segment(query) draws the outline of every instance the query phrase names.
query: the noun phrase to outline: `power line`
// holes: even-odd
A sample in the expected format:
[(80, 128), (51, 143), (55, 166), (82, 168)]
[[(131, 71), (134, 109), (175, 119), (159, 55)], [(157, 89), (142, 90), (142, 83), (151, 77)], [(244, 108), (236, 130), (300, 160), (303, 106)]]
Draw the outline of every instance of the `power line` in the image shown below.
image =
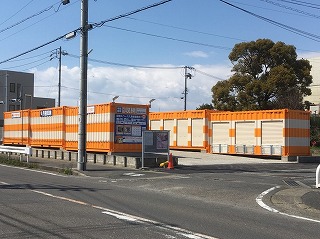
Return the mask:
[(309, 39), (313, 40), (317, 42), (320, 42), (320, 36), (304, 31), (298, 29), (275, 21), (262, 16), (249, 11), (239, 7), (226, 1), (222, 0), (217, 0), (228, 5), (244, 12), (262, 20), (270, 23), (281, 28), (291, 32)]
[(232, 37), (219, 35), (211, 33), (186, 28), (180, 27), (164, 24), (151, 21), (148, 21), (135, 18), (131, 17), (125, 17), (132, 20), (133, 20), (147, 23), (157, 25), (166, 27), (181, 30), (196, 33), (206, 35), (218, 37), (228, 39), (240, 41), (245, 41), (247, 40)]
[[(108, 61), (100, 60), (96, 59), (88, 58), (89, 61), (94, 62), (105, 64), (113, 65), (117, 66), (126, 67), (138, 68), (155, 69), (180, 69), (184, 67), (180, 66), (176, 67), (154, 66), (141, 66), (129, 64), (119, 63), (112, 62)], [(80, 56), (68, 53), (66, 53), (66, 56), (69, 56), (75, 58), (80, 58)]]
[(46, 52), (36, 55), (25, 58), (14, 60), (13, 60), (9, 62), (14, 62), (27, 60), (41, 56), (46, 55), (44, 54), (52, 53), (52, 51), (47, 51), (49, 52)]
[(302, 6), (316, 9), (320, 9), (320, 4), (311, 3), (303, 1), (293, 0), (276, 0), (279, 1), (288, 3)]
[[(118, 19), (132, 15), (149, 9), (152, 8), (159, 6), (172, 1), (173, 0), (165, 0), (157, 3), (152, 4), (145, 7), (140, 8), (136, 10), (123, 14), (117, 16), (100, 22), (101, 23), (96, 23), (90, 25), (94, 28), (103, 26), (106, 22), (110, 22)], [(41, 45), (32, 49), (15, 56), (0, 62), (0, 64), (2, 64), (9, 61), (39, 49), (43, 47), (53, 43), (59, 40), (64, 38), (66, 34), (60, 36), (55, 39)], [(77, 33), (76, 32), (82, 31), (82, 28), (80, 27), (76, 29), (71, 32)]]
[(123, 14), (117, 16), (106, 20), (102, 21), (101, 22), (92, 24), (94, 28), (95, 27), (102, 27), (105, 23), (120, 19), (126, 17), (130, 16), (135, 14), (146, 10), (152, 8), (159, 6), (172, 1), (173, 0), (164, 0), (157, 3), (152, 4), (130, 12)]
[(32, 0), (29, 2), (19, 10), (11, 16), (1, 23), (0, 24), (1, 26), (3, 24), (15, 16), (25, 8), (31, 3), (35, 0)]
[(45, 57), (37, 60), (36, 60), (32, 62), (26, 63), (21, 65), (9, 67), (6, 67), (6, 69), (11, 69), (20, 67), (36, 63), (37, 62), (43, 61), (44, 59), (48, 59), (48, 56)]
[(320, 16), (318, 15), (309, 13), (298, 9), (294, 8), (278, 3), (274, 2), (275, 1), (265, 0), (259, 0), (265, 2), (266, 2), (270, 4), (272, 4), (279, 7), (287, 9), (293, 11), (298, 12), (298, 13), (306, 15), (311, 17), (318, 18), (319, 20)]
[[(156, 66), (142, 66), (134, 65), (130, 64), (118, 63), (107, 61), (88, 58), (89, 61), (94, 62), (105, 64), (114, 65), (124, 67), (140, 68), (145, 69), (161, 69), (166, 70), (179, 69), (183, 69), (186, 67), (195, 71), (199, 73), (208, 77), (209, 77), (220, 80), (224, 80), (224, 79), (217, 77), (208, 73), (202, 71), (193, 67), (183, 66), (170, 67)], [(81, 57), (73, 54), (71, 54), (67, 53), (66, 56), (69, 56), (75, 58), (79, 58)]]
[[(51, 10), (52, 9), (54, 9), (55, 12), (55, 13), (59, 11), (59, 9), (62, 4), (62, 3), (60, 0), (60, 4), (57, 10), (55, 10), (54, 7), (55, 5), (59, 4), (59, 2), (56, 3), (36, 13), (28, 17), (21, 20), (16, 23), (9, 26), (1, 30), (0, 29), (0, 33), (1, 33), (12, 28), (21, 24), (29, 20), (42, 14)], [(31, 0), (30, 4), (32, 2)]]
[[(65, 36), (66, 35), (61, 35), (63, 36), (60, 36), (55, 39), (41, 45), (32, 49), (22, 53), (10, 58), (0, 62), (0, 64), (2, 64), (6, 62), (10, 61), (19, 57), (27, 54), (34, 51), (39, 49), (43, 47), (53, 43), (59, 40), (64, 38)], [(77, 28), (76, 32), (78, 30)]]
[(107, 27), (119, 30), (135, 33), (150, 36), (165, 39), (170, 40), (187, 43), (191, 44), (204, 46), (214, 48), (226, 50), (231, 50), (232, 48), (222, 46), (214, 45), (203, 43), (186, 40), (169, 37), (157, 35), (156, 34), (152, 34), (138, 31), (126, 29), (125, 28), (121, 28), (108, 25), (104, 26)]

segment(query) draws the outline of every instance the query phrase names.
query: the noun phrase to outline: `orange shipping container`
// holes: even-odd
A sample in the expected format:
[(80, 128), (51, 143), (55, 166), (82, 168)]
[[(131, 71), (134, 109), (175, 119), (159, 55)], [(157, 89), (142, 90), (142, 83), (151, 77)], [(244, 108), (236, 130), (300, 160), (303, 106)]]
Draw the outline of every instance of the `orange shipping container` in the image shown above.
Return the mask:
[(204, 150), (209, 152), (209, 145), (208, 141), (209, 133), (209, 122), (210, 114), (216, 111), (212, 110), (192, 110), (188, 111), (166, 112), (157, 112), (149, 114), (149, 122), (151, 130), (170, 130), (170, 149), (191, 149)]
[[(116, 103), (112, 103), (92, 105), (87, 107), (87, 143), (86, 145), (87, 151), (98, 152), (141, 152), (142, 135), (142, 131), (146, 130), (148, 123), (147, 118), (149, 111), (149, 105), (128, 104)], [(67, 107), (65, 112), (66, 118), (66, 136), (65, 149), (70, 150), (77, 150), (78, 146), (78, 107)]]

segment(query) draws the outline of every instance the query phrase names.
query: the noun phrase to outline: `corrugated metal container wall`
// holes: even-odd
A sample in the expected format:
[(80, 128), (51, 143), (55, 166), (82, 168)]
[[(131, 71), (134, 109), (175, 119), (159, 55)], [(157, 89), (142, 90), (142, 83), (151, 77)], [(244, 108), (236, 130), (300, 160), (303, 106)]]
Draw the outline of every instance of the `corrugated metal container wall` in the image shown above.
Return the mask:
[[(137, 152), (141, 151), (142, 131), (147, 129), (149, 105), (124, 104), (116, 103), (108, 103), (106, 104), (100, 104), (88, 106), (87, 111), (87, 151), (98, 152)], [(78, 146), (78, 107), (68, 107), (66, 110), (66, 150), (77, 150)]]
[(29, 123), (29, 117), (30, 111), (28, 110), (25, 110), (21, 111), (4, 112), (4, 117), (3, 138), (3, 144), (8, 145), (12, 144), (13, 145), (28, 145), (29, 143), (29, 130), (30, 132)]
[(209, 153), (210, 147), (208, 140), (210, 132), (209, 128), (210, 126), (209, 121), (210, 113), (215, 112), (212, 110), (196, 110), (192, 111), (163, 112), (151, 113), (149, 115), (149, 124), (151, 130), (170, 130), (170, 149), (194, 149), (205, 150)]
[(36, 147), (41, 146), (39, 147), (64, 148), (65, 138), (65, 126), (64, 107), (59, 107), (55, 108), (38, 109), (30, 110), (30, 145)]
[(64, 146), (66, 150), (76, 150), (78, 147), (78, 107), (65, 107), (64, 113), (65, 115), (65, 146)]
[(310, 155), (310, 112), (304, 111), (284, 111), (286, 118), (284, 132), (283, 132), (285, 139), (285, 145), (283, 155)]
[[(212, 127), (212, 135), (209, 139), (212, 144), (212, 153), (226, 153), (226, 147), (229, 154), (235, 154), (273, 155), (288, 156), (297, 156), (310, 155), (310, 112), (304, 111), (282, 109), (280, 110), (254, 111), (234, 112), (219, 112), (210, 114), (210, 119)], [(229, 145), (225, 144), (229, 141)]]

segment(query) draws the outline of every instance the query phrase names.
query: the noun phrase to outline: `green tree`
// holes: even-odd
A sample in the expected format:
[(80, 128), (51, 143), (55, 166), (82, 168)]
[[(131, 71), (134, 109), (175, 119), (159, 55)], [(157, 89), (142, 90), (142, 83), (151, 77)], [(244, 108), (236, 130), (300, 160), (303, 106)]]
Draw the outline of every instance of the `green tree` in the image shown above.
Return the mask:
[(212, 88), (213, 99), (212, 101), (215, 108), (219, 110), (229, 110), (233, 111), (248, 110), (261, 110), (285, 108), (294, 109), (304, 109), (303, 96), (311, 95), (311, 91), (309, 87), (312, 82), (312, 77), (310, 74), (311, 66), (308, 60), (302, 59), (298, 60), (295, 47), (281, 42), (274, 42), (268, 39), (258, 39), (257, 41), (245, 42), (236, 44), (229, 55), (229, 58), (233, 65), (232, 72), (235, 72), (228, 80), (220, 81)]
[(196, 108), (196, 110), (202, 110), (206, 109), (213, 110), (214, 108), (212, 104), (205, 103)]

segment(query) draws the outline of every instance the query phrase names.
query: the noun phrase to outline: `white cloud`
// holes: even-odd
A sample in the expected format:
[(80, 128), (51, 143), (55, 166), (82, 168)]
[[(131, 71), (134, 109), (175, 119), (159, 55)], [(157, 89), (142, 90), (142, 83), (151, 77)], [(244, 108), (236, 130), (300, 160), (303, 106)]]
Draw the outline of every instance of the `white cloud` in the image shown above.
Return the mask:
[[(170, 111), (183, 110), (184, 106), (184, 101), (181, 97), (184, 90), (184, 69), (156, 69), (113, 67), (99, 67), (89, 66), (88, 71), (88, 80), (87, 84), (88, 88), (88, 104), (95, 104), (111, 102), (114, 96), (119, 95), (117, 102), (128, 103), (147, 104), (150, 99), (156, 99), (152, 104), (152, 111)], [(196, 72), (191, 72), (193, 77), (187, 80), (188, 93), (187, 98), (187, 109), (194, 109), (204, 103), (210, 103), (212, 99), (211, 94), (211, 88), (218, 80), (207, 75), (214, 76), (225, 80), (230, 74), (230, 67), (221, 65), (195, 65)], [(80, 78), (80, 71), (79, 67), (69, 68), (63, 65), (62, 72), (61, 105), (76, 106), (79, 98)], [(35, 96), (55, 98), (57, 102), (58, 93), (58, 70), (54, 68), (49, 68), (42, 71), (34, 70), (35, 78)], [(176, 67), (171, 65), (159, 65), (156, 67)]]
[(191, 51), (193, 52), (188, 52), (184, 54), (191, 57), (200, 58), (208, 58), (209, 56), (208, 54), (202, 51)]

